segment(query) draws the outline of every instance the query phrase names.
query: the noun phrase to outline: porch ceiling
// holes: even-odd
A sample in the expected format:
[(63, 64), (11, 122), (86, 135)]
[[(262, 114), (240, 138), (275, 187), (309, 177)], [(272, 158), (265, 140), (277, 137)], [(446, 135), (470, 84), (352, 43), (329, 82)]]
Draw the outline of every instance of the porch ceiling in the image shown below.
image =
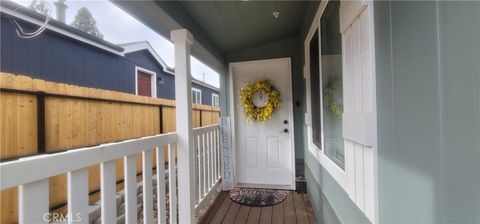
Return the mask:
[[(204, 1), (200, 2), (196, 1), (180, 1), (181, 4), (192, 18), (196, 21), (223, 52), (229, 53), (295, 35), (299, 31), (306, 8), (306, 1)], [(275, 10), (281, 12), (276, 20), (272, 15)]]

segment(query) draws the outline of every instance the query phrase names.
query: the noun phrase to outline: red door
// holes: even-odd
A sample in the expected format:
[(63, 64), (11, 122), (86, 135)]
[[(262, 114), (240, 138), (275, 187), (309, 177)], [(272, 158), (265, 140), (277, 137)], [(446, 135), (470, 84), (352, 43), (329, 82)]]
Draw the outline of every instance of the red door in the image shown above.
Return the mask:
[(138, 95), (147, 96), (151, 97), (152, 95), (152, 91), (151, 80), (152, 76), (148, 74), (138, 71), (137, 75)]

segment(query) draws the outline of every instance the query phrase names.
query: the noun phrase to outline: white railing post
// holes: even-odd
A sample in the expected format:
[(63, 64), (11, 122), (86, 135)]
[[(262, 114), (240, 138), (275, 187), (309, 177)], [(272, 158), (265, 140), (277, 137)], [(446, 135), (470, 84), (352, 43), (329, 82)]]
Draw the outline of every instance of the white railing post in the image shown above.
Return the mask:
[(178, 200), (180, 214), (179, 217), (179, 223), (186, 224), (195, 222), (195, 207), (194, 164), (194, 160), (192, 127), (192, 112), (191, 89), (190, 56), (190, 45), (194, 43), (193, 36), (185, 29), (181, 29), (171, 31), (171, 39), (174, 44), (175, 60), (175, 87), (176, 109), (177, 154), (178, 162), (177, 166), (178, 170), (179, 202)]

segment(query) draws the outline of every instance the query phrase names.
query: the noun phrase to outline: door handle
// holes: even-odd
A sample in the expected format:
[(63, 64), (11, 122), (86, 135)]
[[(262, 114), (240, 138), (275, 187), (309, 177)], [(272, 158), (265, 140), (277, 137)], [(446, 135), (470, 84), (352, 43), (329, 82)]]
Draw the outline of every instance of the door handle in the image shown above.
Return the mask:
[(288, 120), (284, 120), (283, 122), (284, 124), (288, 124)]
[(288, 133), (289, 131), (286, 127), (283, 131), (284, 133)]

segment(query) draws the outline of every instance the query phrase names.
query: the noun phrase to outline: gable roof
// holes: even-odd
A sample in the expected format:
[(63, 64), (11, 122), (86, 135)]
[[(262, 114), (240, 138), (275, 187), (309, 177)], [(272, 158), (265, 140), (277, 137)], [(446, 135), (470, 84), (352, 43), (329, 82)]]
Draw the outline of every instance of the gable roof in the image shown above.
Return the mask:
[[(163, 71), (171, 75), (175, 75), (175, 69), (168, 66), (162, 58), (161, 58), (148, 41), (141, 41), (119, 44), (114, 44), (84, 32), (54, 19), (50, 19), (46, 25), (46, 29), (80, 42), (88, 44), (118, 55), (123, 57), (127, 54), (143, 50), (147, 50), (163, 68)], [(30, 23), (40, 26), (44, 24), (46, 19), (45, 15), (38, 13), (14, 2), (10, 1), (4, 1), (0, 0), (0, 14), (3, 16), (21, 20)], [(205, 87), (219, 91), (219, 88), (192, 77), (192, 81)]]
[[(119, 46), (84, 32), (70, 26), (54, 19), (50, 19), (46, 25), (46, 29), (50, 30), (73, 39), (102, 49), (118, 55), (123, 56), (124, 54), (124, 49)], [(17, 19), (34, 24), (40, 26), (44, 24), (47, 17), (44, 15), (29, 9), (16, 3), (9, 1), (0, 1), (0, 10), (1, 14), (13, 19)]]
[(118, 45), (124, 49), (124, 53), (126, 54), (143, 50), (147, 50), (156, 60), (163, 68), (163, 69), (166, 73), (175, 74), (172, 72), (173, 68), (170, 68), (164, 61), (156, 52), (153, 48), (148, 41), (136, 41), (138, 42), (133, 42), (120, 44)]

